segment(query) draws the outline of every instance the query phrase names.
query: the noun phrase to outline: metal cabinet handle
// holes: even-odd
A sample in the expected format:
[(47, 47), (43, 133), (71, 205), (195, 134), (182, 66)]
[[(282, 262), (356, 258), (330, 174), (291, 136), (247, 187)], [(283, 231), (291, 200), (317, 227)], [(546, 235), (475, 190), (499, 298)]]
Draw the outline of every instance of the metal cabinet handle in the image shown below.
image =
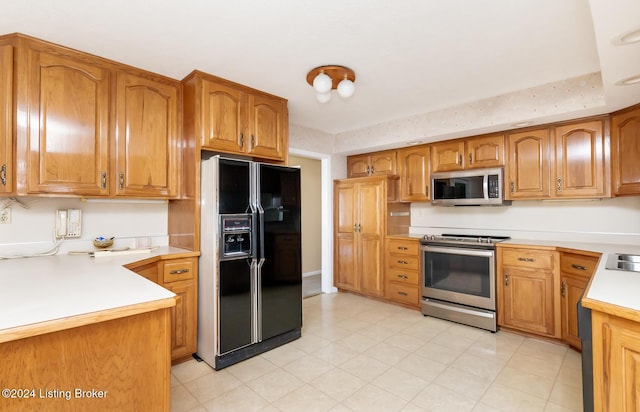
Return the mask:
[(101, 189), (106, 189), (107, 183), (107, 176), (106, 172), (102, 171), (101, 174)]
[(353, 227), (353, 231), (356, 232), (357, 232), (357, 224), (354, 223)]
[(456, 164), (462, 165), (463, 161), (463, 156), (461, 153), (458, 158), (458, 162)]
[(255, 146), (255, 137), (252, 133), (251, 135), (251, 146), (250, 148), (252, 151)]
[(512, 194), (515, 190), (515, 185), (513, 181), (511, 181), (510, 184), (510, 191)]
[(241, 132), (239, 136), (239, 138), (240, 144), (239, 144), (242, 149), (244, 145), (244, 134)]
[(0, 168), (0, 180), (3, 186), (6, 186), (6, 164), (3, 164)]
[(375, 174), (375, 166), (372, 165), (370, 170), (370, 174), (372, 175)]
[(508, 273), (505, 273), (504, 282), (505, 282), (505, 286), (509, 286), (509, 277)]
[(469, 164), (472, 165), (473, 163), (473, 158), (472, 153), (469, 153)]
[(562, 182), (562, 178), (557, 178), (557, 190), (558, 192), (562, 192), (563, 188)]
[(518, 257), (519, 262), (520, 261), (527, 262), (534, 262), (537, 260), (533, 258), (528, 258)]
[(397, 275), (398, 278), (403, 279), (408, 279), (408, 276), (406, 275)]
[(409, 263), (406, 261), (399, 260), (396, 262), (403, 265), (407, 265)]
[(171, 270), (170, 273), (171, 274), (173, 275), (178, 274), (188, 273), (189, 271), (189, 269), (184, 268), (186, 269), (181, 269)]
[(399, 295), (403, 296), (407, 296), (409, 295), (405, 292), (397, 292)]
[(408, 250), (408, 248), (403, 246), (398, 246), (397, 248), (398, 250), (402, 250), (404, 251)]
[(561, 284), (561, 295), (562, 297), (566, 297), (566, 281), (563, 280)]
[(575, 264), (570, 265), (575, 269), (580, 270), (586, 271), (588, 269), (584, 266), (579, 265)]
[(361, 232), (361, 224), (358, 223), (358, 232)]
[(120, 189), (124, 189), (124, 174), (122, 171), (119, 175), (119, 185)]

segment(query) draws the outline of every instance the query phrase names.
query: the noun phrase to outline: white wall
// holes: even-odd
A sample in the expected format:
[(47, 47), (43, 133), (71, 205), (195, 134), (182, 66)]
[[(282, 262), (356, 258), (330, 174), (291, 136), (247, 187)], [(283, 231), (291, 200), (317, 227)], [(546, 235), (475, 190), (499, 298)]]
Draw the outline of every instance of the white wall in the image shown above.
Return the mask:
[[(30, 207), (26, 210), (18, 205), (11, 205), (11, 224), (0, 225), (0, 255), (11, 253), (29, 253), (52, 244), (55, 225), (55, 209), (75, 208), (82, 210), (82, 236), (78, 239), (69, 239), (64, 241), (62, 250), (75, 250), (90, 247), (93, 239), (98, 236), (116, 236), (116, 246), (135, 246), (135, 239), (151, 237), (153, 245), (164, 245), (167, 241), (167, 203), (161, 201), (153, 203), (89, 203), (73, 198), (18, 197)], [(0, 198), (0, 208), (10, 199)]]
[(594, 242), (640, 244), (640, 196), (623, 198), (605, 199), (597, 201), (567, 201), (559, 202), (537, 201), (514, 201), (511, 206), (491, 207), (445, 207), (433, 206), (428, 203), (415, 203), (411, 205), (411, 232), (421, 234), (461, 233), (506, 235), (515, 238), (560, 240), (584, 242)]

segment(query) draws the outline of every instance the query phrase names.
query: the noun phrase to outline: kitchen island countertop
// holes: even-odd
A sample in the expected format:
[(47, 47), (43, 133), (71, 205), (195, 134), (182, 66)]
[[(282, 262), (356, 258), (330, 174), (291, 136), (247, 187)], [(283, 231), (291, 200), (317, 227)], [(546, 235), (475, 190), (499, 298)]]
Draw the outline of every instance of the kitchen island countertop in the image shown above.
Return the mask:
[(147, 253), (120, 255), (94, 258), (87, 255), (60, 255), (0, 260), (0, 343), (8, 341), (129, 315), (175, 305), (175, 294), (122, 266), (133, 262), (157, 259), (165, 257), (197, 256), (198, 253), (172, 247), (158, 247)]

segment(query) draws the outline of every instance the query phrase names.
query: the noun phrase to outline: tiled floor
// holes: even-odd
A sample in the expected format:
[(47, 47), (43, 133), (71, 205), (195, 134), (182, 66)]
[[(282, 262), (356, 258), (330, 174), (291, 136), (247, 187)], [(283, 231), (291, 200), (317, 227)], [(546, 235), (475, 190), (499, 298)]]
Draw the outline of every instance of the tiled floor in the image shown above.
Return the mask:
[(367, 411), (444, 411), (448, 412), (467, 411), (582, 411), (580, 354), (566, 347), (501, 331), (495, 334), (478, 329), (423, 316), (419, 312), (347, 294), (340, 293), (318, 295), (304, 300), (304, 319), (303, 336), (294, 342), (220, 371), (215, 371), (203, 362), (189, 361), (172, 368), (171, 412), (195, 411)]

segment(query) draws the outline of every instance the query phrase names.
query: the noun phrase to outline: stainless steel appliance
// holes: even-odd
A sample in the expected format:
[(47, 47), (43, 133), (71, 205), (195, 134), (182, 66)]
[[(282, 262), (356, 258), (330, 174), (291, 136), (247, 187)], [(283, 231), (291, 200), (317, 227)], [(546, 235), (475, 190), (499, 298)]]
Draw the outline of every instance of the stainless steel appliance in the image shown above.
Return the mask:
[(300, 217), (300, 169), (213, 156), (202, 160), (201, 175), (201, 255), (199, 264), (198, 313), (198, 356), (217, 370), (223, 368), (301, 337), (302, 315), (302, 295)]
[(495, 243), (509, 239), (508, 237), (444, 234), (440, 236), (425, 236), (420, 240), (422, 259), (422, 293), (421, 308), (423, 314), (486, 329), (493, 332), (497, 331), (496, 308), (495, 261)]
[(462, 171), (458, 171), (434, 173), (431, 174), (432, 199), (432, 204), (444, 206), (470, 206), (487, 205), (491, 206), (504, 205), (508, 205), (512, 202), (504, 199), (503, 178), (503, 168), (487, 168)]

